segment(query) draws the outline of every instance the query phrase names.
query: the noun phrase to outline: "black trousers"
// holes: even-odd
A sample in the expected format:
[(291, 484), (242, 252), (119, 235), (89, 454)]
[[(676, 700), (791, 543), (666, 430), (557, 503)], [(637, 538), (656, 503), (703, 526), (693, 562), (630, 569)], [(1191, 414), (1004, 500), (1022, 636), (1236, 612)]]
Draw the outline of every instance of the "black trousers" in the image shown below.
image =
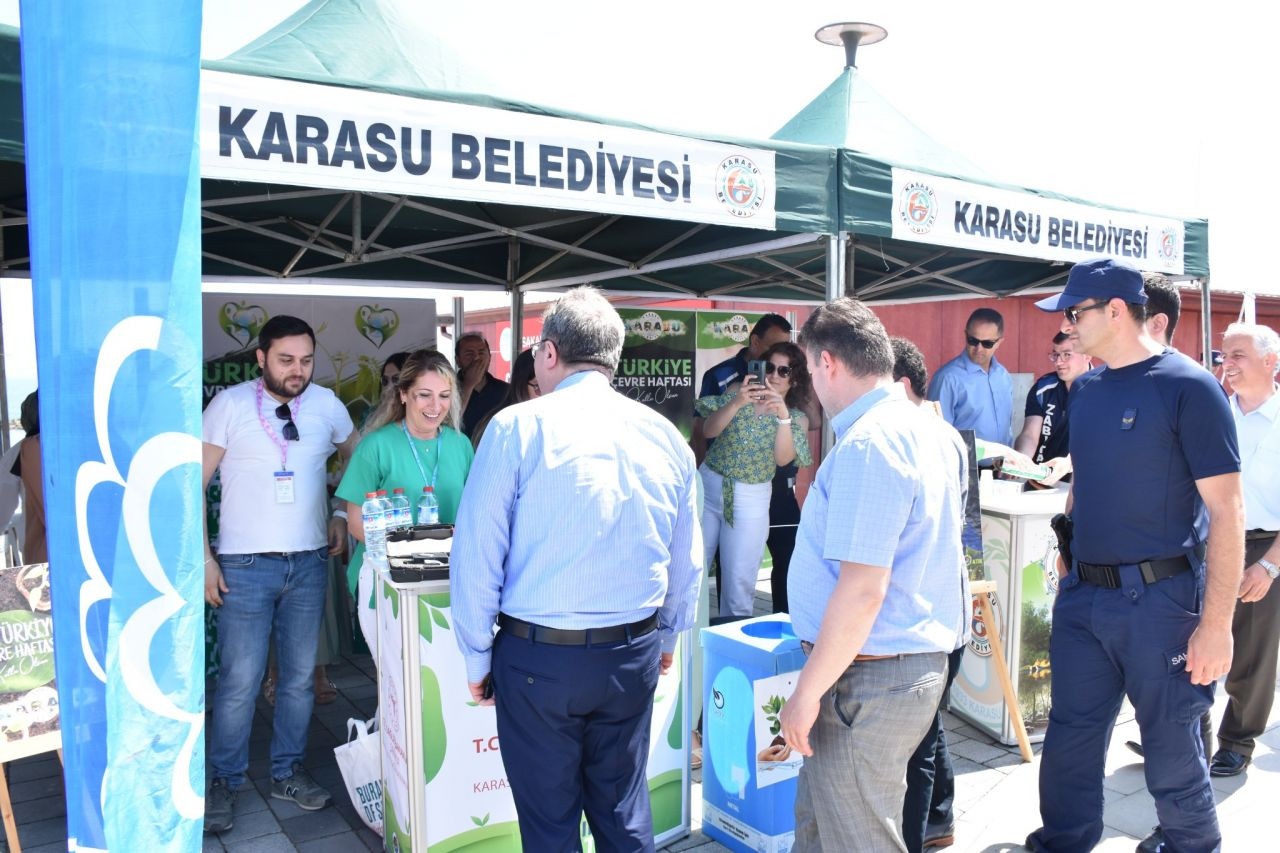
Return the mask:
[(789, 481), (796, 471), (793, 466), (778, 469), (772, 484), (772, 493), (770, 505), (770, 529), (766, 544), (772, 558), (771, 587), (772, 613), (789, 613), (787, 582), (789, 566), (795, 546), (798, 525), (800, 518), (800, 509)]
[[(923, 837), (927, 823), (946, 825), (952, 823), (955, 786), (954, 770), (947, 744), (940, 706), (931, 726), (909, 761), (906, 774), (907, 786), (903, 811), (903, 839), (909, 853), (920, 853), (923, 847)], [(947, 693), (958, 672), (965, 646), (961, 646), (949, 655), (947, 679), (942, 701), (946, 701)]]
[[(1280, 582), (1275, 582), (1262, 600), (1250, 603), (1237, 602), (1233, 620), (1234, 656), (1224, 688), (1230, 698), (1218, 731), (1219, 747), (1252, 757), (1256, 738), (1265, 731), (1273, 703), (1277, 671), (1277, 660), (1280, 653)], [(1246, 543), (1246, 568), (1263, 556), (1272, 543), (1272, 539), (1254, 539)]]
[(493, 645), (492, 670), (498, 731), (505, 770), (515, 803), (524, 850), (551, 853), (580, 850), (580, 820), (584, 812), (598, 851), (654, 851), (653, 828), (646, 774), (654, 691), (658, 682), (660, 658), (659, 632), (654, 630), (640, 638), (612, 645), (558, 646), (520, 639), (500, 630)]

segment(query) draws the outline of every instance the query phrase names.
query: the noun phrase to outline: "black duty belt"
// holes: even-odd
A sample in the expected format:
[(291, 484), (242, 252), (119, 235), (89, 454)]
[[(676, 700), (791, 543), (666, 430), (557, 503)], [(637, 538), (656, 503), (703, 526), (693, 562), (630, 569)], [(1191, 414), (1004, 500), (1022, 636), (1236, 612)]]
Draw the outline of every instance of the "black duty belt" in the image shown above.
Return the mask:
[(658, 618), (656, 612), (647, 618), (628, 624), (581, 630), (552, 628), (521, 620), (503, 613), (499, 613), (498, 622), (501, 629), (520, 639), (529, 639), (534, 642), (565, 646), (584, 646), (602, 644), (614, 644), (643, 637), (657, 628)]
[(1270, 531), (1259, 529), (1247, 530), (1245, 536), (1246, 541), (1265, 540), (1274, 540), (1278, 534), (1276, 531)]
[[(1142, 561), (1136, 564), (1145, 584), (1149, 584), (1178, 575), (1193, 568), (1192, 563), (1185, 554), (1168, 558)], [(1101, 565), (1077, 561), (1076, 565), (1081, 579), (1094, 585), (1110, 589), (1117, 589), (1122, 585), (1119, 567), (1115, 565)], [(1204, 560), (1205, 545), (1197, 545), (1194, 551), (1197, 560)]]

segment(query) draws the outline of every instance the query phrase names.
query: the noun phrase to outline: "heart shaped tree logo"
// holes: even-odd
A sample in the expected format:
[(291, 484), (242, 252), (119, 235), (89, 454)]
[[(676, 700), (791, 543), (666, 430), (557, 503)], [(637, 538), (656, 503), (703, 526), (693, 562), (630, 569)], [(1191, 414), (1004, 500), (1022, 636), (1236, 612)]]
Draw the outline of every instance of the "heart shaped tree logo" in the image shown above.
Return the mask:
[(239, 344), (242, 349), (247, 348), (256, 338), (270, 316), (262, 306), (248, 304), (242, 301), (225, 303), (218, 312), (218, 321), (221, 328), (225, 333)]
[(401, 323), (397, 312), (389, 308), (382, 308), (375, 304), (359, 306), (355, 313), (355, 325), (359, 334), (379, 348), (394, 335)]

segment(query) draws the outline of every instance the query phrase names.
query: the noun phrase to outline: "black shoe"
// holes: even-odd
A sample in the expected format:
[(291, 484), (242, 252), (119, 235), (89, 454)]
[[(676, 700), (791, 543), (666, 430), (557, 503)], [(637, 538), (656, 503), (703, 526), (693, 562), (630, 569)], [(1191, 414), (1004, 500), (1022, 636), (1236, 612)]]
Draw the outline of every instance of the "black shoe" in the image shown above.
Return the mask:
[(944, 847), (949, 847), (956, 842), (956, 826), (954, 821), (950, 823), (926, 823), (924, 827), (924, 842), (921, 846), (926, 850), (932, 849), (939, 850)]
[(1140, 757), (1144, 757), (1144, 750), (1142, 744), (1136, 741), (1126, 741), (1125, 746), (1133, 753)]
[(1136, 849), (1136, 853), (1160, 853), (1164, 844), (1164, 838), (1162, 829), (1158, 824), (1150, 834), (1139, 843)]
[(206, 793), (204, 824), (204, 833), (217, 833), (224, 832), (232, 828), (235, 792), (228, 787), (225, 779), (215, 778), (210, 781)]
[(1214, 755), (1209, 767), (1210, 775), (1216, 777), (1230, 777), (1238, 775), (1244, 771), (1251, 761), (1250, 757), (1241, 754), (1227, 749), (1219, 749)]

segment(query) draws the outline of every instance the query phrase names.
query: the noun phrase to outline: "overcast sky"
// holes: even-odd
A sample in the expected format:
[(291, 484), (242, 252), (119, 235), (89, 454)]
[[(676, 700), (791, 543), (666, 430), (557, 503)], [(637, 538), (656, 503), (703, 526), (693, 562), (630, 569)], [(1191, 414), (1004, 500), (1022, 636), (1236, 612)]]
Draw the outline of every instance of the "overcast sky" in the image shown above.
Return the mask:
[[(859, 53), (859, 72), (918, 126), (1001, 181), (1057, 191), (1092, 201), (1210, 221), (1211, 265), (1215, 286), (1280, 293), (1273, 273), (1275, 236), (1267, 220), (1280, 193), (1280, 165), (1275, 152), (1276, 72), (1272, 55), (1280, 12), (1274, 4), (1084, 0), (1055, 4), (1007, 0), (980, 2), (781, 2), (657, 0), (628, 4), (570, 0), (486, 0), (470, 3), (429, 0), (362, 0), (397, 7), (407, 29), (438, 34), (457, 55), (482, 69), (498, 94), (658, 126), (735, 136), (768, 138), (835, 78), (843, 65), (842, 51), (814, 42), (813, 31), (826, 23), (852, 19), (880, 23), (890, 38)], [(306, 4), (300, 0), (210, 0), (205, 7), (204, 56), (224, 57)], [(0, 0), (0, 22), (17, 23), (17, 0)]]

